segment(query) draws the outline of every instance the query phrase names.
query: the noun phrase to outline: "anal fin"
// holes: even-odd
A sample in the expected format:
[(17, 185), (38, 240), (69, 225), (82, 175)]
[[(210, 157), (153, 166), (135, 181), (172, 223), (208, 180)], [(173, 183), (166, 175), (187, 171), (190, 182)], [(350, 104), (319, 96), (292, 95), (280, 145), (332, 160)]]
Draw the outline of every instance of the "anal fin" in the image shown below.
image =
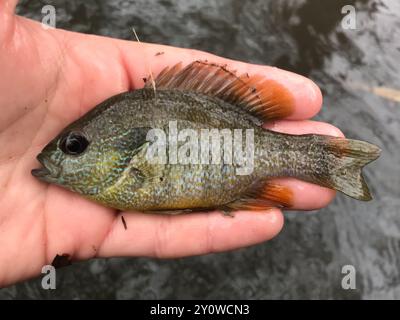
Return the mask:
[(231, 210), (267, 210), (275, 207), (282, 208), (288, 208), (292, 207), (293, 203), (293, 192), (287, 187), (274, 183), (266, 181), (261, 181), (252, 186), (240, 199), (236, 200), (225, 205), (224, 208)]

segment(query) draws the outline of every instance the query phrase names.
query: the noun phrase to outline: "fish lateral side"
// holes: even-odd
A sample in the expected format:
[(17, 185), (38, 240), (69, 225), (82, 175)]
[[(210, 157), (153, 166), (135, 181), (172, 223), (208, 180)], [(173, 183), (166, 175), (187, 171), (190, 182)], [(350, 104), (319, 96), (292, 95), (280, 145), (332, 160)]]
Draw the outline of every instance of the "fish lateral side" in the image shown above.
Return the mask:
[[(197, 61), (184, 68), (179, 64), (163, 70), (155, 80), (155, 90), (150, 87), (120, 94), (110, 98), (64, 129), (37, 157), (44, 168), (32, 170), (32, 174), (44, 181), (58, 184), (104, 205), (123, 210), (171, 212), (190, 209), (263, 210), (273, 207), (291, 207), (293, 203), (293, 194), (288, 188), (275, 184), (270, 180), (276, 177), (293, 177), (337, 190), (359, 200), (370, 200), (371, 196), (361, 173), (361, 168), (379, 156), (380, 149), (368, 142), (312, 134), (302, 135), (293, 135), (274, 132), (260, 127), (264, 121), (287, 117), (293, 110), (293, 97), (284, 87), (271, 80), (258, 76), (236, 75), (225, 67), (205, 62)], [(170, 135), (171, 122), (175, 123), (177, 132), (190, 129), (201, 135), (201, 130), (253, 130), (254, 160), (252, 170), (247, 174), (236, 174), (240, 166), (236, 163), (149, 163), (147, 156), (151, 145), (146, 134), (156, 128)], [(168, 154), (172, 147), (167, 139), (165, 145)]]

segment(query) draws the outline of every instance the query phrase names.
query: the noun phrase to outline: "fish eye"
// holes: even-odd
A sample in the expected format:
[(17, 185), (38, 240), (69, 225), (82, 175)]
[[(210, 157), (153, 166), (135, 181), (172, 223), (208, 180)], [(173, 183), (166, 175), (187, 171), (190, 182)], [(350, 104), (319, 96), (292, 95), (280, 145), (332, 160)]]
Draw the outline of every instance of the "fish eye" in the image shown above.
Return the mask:
[(59, 146), (62, 152), (69, 155), (78, 155), (83, 153), (86, 149), (89, 144), (89, 142), (85, 136), (82, 133), (78, 132), (68, 132), (60, 141)]

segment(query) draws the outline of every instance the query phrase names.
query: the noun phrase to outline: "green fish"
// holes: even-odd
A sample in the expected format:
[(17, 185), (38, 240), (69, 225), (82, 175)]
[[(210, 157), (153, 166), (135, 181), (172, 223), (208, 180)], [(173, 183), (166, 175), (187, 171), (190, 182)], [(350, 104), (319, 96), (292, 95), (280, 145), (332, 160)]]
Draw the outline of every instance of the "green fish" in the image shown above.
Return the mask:
[(122, 93), (108, 99), (68, 126), (44, 148), (37, 158), (43, 167), (32, 170), (32, 175), (48, 183), (54, 183), (106, 206), (122, 210), (147, 211), (165, 213), (177, 213), (196, 210), (218, 209), (229, 212), (242, 209), (251, 210), (262, 210), (273, 207), (291, 207), (293, 195), (288, 188), (273, 182), (275, 177), (292, 177), (340, 191), (349, 196), (361, 200), (371, 200), (371, 195), (361, 173), (362, 167), (379, 157), (380, 149), (375, 145), (361, 141), (315, 134), (295, 135), (279, 133), (264, 129), (261, 125), (266, 121), (283, 118), (293, 113), (294, 97), (287, 89), (276, 82), (259, 76), (238, 75), (219, 65), (202, 61), (196, 61), (184, 68), (179, 64), (166, 68), (152, 81), (148, 81), (143, 89)]

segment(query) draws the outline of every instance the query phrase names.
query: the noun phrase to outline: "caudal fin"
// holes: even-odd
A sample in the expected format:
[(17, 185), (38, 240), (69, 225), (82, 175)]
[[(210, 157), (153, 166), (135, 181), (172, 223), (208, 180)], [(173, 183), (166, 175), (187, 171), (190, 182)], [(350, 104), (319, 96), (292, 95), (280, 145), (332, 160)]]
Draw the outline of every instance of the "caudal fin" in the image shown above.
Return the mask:
[(369, 189), (362, 175), (362, 169), (365, 165), (378, 158), (381, 152), (380, 148), (370, 143), (362, 141), (340, 138), (330, 138), (326, 146), (329, 152), (333, 153), (336, 157), (335, 165), (330, 169), (329, 176), (324, 184), (349, 196), (359, 200), (368, 201), (372, 199)]

